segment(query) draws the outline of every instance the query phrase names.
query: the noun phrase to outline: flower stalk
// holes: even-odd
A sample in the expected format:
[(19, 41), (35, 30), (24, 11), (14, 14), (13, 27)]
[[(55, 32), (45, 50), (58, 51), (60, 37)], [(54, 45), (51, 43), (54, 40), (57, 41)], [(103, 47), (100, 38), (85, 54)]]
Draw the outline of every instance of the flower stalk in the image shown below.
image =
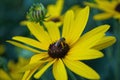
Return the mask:
[(120, 57), (120, 48), (119, 50), (120, 46), (119, 43), (120, 45), (120, 39), (119, 34), (120, 36), (120, 30), (119, 32), (120, 28), (120, 25), (119, 27), (120, 23), (119, 20), (115, 20), (114, 25), (114, 30), (113, 28), (114, 35), (115, 35), (117, 39), (116, 44), (115, 43), (116, 48), (114, 52), (115, 52), (115, 58), (113, 59), (117, 59), (115, 61), (116, 64), (115, 69), (115, 76), (116, 80), (119, 80), (120, 79), (119, 74), (120, 68), (119, 70)]

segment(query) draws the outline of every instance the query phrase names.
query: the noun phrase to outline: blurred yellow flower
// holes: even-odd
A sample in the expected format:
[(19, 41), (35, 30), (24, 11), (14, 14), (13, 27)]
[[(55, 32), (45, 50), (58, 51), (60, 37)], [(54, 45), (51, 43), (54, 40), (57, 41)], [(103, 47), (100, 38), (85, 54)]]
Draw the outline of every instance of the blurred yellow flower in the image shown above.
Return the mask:
[(28, 64), (29, 60), (27, 59), (25, 59), (21, 57), (20, 56), (17, 62), (15, 62), (11, 60), (8, 62), (8, 70), (10, 71), (5, 71), (2, 69), (0, 69), (0, 74), (3, 74), (1, 75), (0, 76), (0, 80), (21, 80), (23, 76), (23, 73), (18, 73), (18, 70), (22, 68), (20, 67), (26, 66), (24, 65)]
[(52, 5), (48, 5), (47, 9), (48, 13), (47, 14), (48, 18), (45, 20), (50, 21), (52, 21), (58, 24), (59, 25), (61, 25), (62, 21), (63, 23), (63, 18), (62, 20), (63, 16), (61, 15), (63, 8), (64, 4), (64, 0), (55, 0), (57, 1), (56, 4)]
[(0, 67), (0, 72), (1, 76), (0, 74), (0, 80), (12, 80), (11, 77), (6, 73), (8, 72), (6, 72), (1, 68)]
[(99, 9), (103, 11), (103, 13), (97, 14), (94, 16), (94, 19), (97, 20), (103, 20), (107, 19), (112, 18), (112, 17), (116, 19), (120, 19), (120, 0), (95, 0), (96, 3), (93, 3), (85, 2), (85, 4), (91, 6), (91, 7)]
[[(73, 14), (75, 13), (71, 10), (67, 11), (67, 13), (65, 14), (62, 31), (62, 35), (60, 37), (60, 32), (56, 24), (52, 22), (45, 23), (47, 30), (44, 30), (42, 26), (39, 25), (39, 23), (29, 22), (27, 27), (36, 38), (37, 40), (26, 37), (18, 36), (11, 38), (15, 41), (10, 40), (6, 41), (8, 42), (19, 47), (27, 49), (32, 51), (39, 54), (37, 54), (33, 56), (32, 57), (29, 64), (20, 70), (22, 71), (26, 71), (24, 75), (22, 80), (29, 80), (33, 74), (34, 76), (34, 78), (39, 79), (46, 70), (51, 66), (52, 66), (52, 69), (55, 80), (68, 80), (68, 78), (65, 66), (67, 67), (73, 72), (85, 78), (90, 79), (100, 79), (100, 78), (99, 74), (87, 65), (82, 62), (84, 60), (88, 60), (93, 59), (100, 58), (104, 56), (102, 52), (98, 51), (105, 48), (111, 45), (116, 41), (115, 37), (110, 36), (106, 36), (105, 33), (109, 28), (109, 25), (103, 25), (96, 28), (92, 30), (81, 36), (82, 33), (87, 23), (89, 15), (89, 7), (85, 7), (84, 9), (80, 10), (78, 14), (76, 15)], [(24, 44), (31, 45), (26, 47)], [(30, 46), (34, 47), (36, 48), (31, 48)], [(43, 49), (42, 50), (42, 51), (39, 50)]]

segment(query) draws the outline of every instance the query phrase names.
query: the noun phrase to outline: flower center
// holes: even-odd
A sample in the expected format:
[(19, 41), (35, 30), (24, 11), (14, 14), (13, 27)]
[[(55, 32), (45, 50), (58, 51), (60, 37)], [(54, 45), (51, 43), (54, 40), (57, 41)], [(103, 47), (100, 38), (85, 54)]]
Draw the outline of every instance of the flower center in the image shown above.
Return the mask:
[(65, 43), (65, 38), (60, 38), (58, 41), (52, 44), (50, 44), (48, 51), (49, 56), (53, 58), (62, 58), (66, 55), (69, 50), (70, 49), (68, 44)]
[(56, 22), (54, 23), (59, 22), (60, 22), (60, 19), (58, 18), (51, 18), (51, 21)]
[(120, 12), (120, 2), (116, 7), (115, 9), (116, 11)]

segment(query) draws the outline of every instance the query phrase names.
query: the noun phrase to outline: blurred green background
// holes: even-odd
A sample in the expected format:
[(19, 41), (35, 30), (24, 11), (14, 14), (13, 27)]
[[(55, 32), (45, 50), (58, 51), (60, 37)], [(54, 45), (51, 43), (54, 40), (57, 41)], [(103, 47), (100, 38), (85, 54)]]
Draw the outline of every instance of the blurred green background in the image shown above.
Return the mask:
[[(10, 60), (14, 60), (16, 63), (18, 59), (18, 56), (22, 56), (29, 59), (32, 54), (33, 53), (26, 50), (16, 47), (8, 43), (6, 43), (6, 40), (8, 40), (12, 38), (12, 37), (17, 35), (24, 36), (29, 36), (30, 34), (27, 28), (23, 26), (20, 25), (20, 23), (21, 21), (26, 19), (26, 13), (30, 7), (33, 3), (41, 2), (45, 7), (50, 4), (53, 4), (57, 1), (55, 0), (0, 0), (0, 44), (4, 45), (5, 46), (5, 50), (4, 54), (1, 54), (1, 59), (5, 59), (4, 60), (0, 60), (0, 67), (4, 68), (3, 67), (3, 65), (8, 64), (6, 63)], [(118, 46), (119, 40), (119, 34), (116, 34), (113, 30), (115, 25), (118, 25), (117, 20), (112, 19), (112, 18), (107, 20), (101, 21), (97, 21), (93, 20), (93, 15), (99, 12), (99, 10), (93, 9), (91, 9), (88, 23), (87, 24), (86, 28), (84, 32), (86, 32), (99, 25), (103, 24), (107, 24), (111, 25), (111, 27), (107, 34), (108, 35), (112, 35), (116, 36), (118, 40), (116, 44), (115, 43), (112, 47), (106, 48), (108, 49), (103, 50), (105, 56), (104, 57), (104, 58), (94, 60), (84, 61), (87, 64), (97, 71), (100, 75), (101, 76), (101, 80), (120, 80), (120, 58), (120, 49), (119, 51), (120, 46)], [(87, 1), (91, 2), (94, 0), (65, 0), (64, 7), (62, 13), (66, 13), (64, 12), (67, 10), (74, 5), (78, 5), (82, 7), (84, 7), (83, 1)], [(42, 75), (43, 79), (41, 78), (40, 80), (46, 80), (50, 79), (52, 80), (54, 78), (48, 78), (52, 76), (50, 76), (49, 75), (47, 79), (45, 79), (45, 75)], [(75, 80), (87, 80), (85, 79), (80, 77), (75, 74), (74, 74), (77, 79)], [(47, 75), (51, 73), (45, 73)], [(2, 61), (6, 61), (4, 62), (2, 64)]]

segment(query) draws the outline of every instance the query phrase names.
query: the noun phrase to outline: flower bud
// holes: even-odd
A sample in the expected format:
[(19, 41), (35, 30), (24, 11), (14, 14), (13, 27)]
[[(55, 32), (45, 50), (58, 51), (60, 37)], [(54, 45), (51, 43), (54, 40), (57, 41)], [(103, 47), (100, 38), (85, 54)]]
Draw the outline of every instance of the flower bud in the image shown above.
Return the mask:
[(37, 4), (33, 4), (33, 6), (31, 6), (30, 10), (29, 8), (29, 12), (27, 12), (27, 19), (30, 21), (36, 22), (40, 22), (40, 24), (43, 20), (44, 22), (44, 20), (46, 17), (45, 18), (47, 11), (44, 6), (40, 3), (41, 4), (38, 3)]

